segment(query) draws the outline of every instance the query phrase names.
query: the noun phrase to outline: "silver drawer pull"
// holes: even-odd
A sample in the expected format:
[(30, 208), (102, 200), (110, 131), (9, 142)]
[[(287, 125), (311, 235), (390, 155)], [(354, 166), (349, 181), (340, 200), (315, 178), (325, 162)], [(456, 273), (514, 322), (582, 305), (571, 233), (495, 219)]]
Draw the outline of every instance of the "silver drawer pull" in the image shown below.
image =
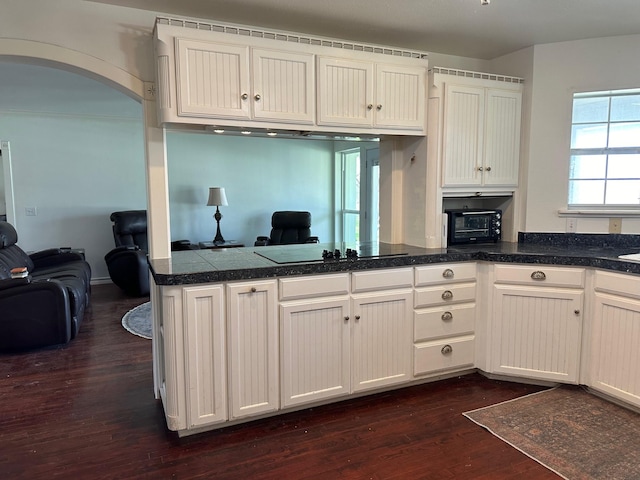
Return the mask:
[(443, 277), (446, 278), (452, 278), (454, 277), (454, 273), (453, 270), (449, 269), (445, 269), (442, 274)]
[(449, 300), (453, 298), (453, 293), (449, 290), (445, 290), (442, 294), (441, 296), (443, 300)]
[(453, 319), (453, 316), (451, 312), (449, 311), (445, 311), (441, 316), (442, 321), (449, 321)]
[(453, 349), (452, 349), (451, 345), (447, 344), (448, 345), (443, 346), (441, 350), (441, 353), (444, 355), (451, 354)]
[(546, 274), (542, 271), (535, 271), (531, 273), (531, 279), (541, 281), (546, 279)]

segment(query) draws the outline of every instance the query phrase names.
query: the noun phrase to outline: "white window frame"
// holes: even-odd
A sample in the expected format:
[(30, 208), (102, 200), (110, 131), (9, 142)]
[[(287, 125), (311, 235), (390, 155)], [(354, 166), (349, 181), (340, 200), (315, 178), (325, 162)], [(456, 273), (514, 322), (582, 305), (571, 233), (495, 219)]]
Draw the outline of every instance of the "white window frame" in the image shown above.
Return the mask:
[[(639, 203), (631, 204), (611, 204), (603, 203), (606, 199), (606, 191), (608, 182), (612, 180), (640, 180), (640, 178), (631, 177), (617, 178), (608, 177), (606, 170), (604, 178), (595, 178), (592, 180), (600, 180), (605, 182), (605, 188), (602, 203), (595, 204), (576, 204), (568, 203), (567, 211), (562, 213), (578, 212), (586, 214), (613, 214), (617, 215), (621, 213), (637, 214), (640, 209), (640, 198)], [(640, 140), (638, 146), (632, 147), (577, 148), (570, 148), (570, 158), (574, 156), (603, 155), (607, 157), (607, 163), (609, 155), (618, 155), (631, 154), (640, 155)], [(575, 93), (572, 98), (572, 105), (576, 99), (589, 97), (596, 98), (608, 98), (610, 103), (612, 98), (627, 95), (636, 95), (640, 94), (640, 89), (628, 89), (626, 90), (618, 90)], [(607, 123), (607, 139), (611, 125), (617, 123), (611, 121), (611, 107), (609, 104)], [(572, 131), (574, 125), (588, 125), (588, 122), (574, 122), (572, 117), (571, 128)], [(576, 179), (570, 177), (569, 172), (567, 197), (569, 193), (571, 182)], [(625, 120), (618, 123), (628, 123), (630, 120)], [(601, 124), (606, 122), (594, 122), (594, 124)], [(640, 118), (636, 120), (640, 122)]]

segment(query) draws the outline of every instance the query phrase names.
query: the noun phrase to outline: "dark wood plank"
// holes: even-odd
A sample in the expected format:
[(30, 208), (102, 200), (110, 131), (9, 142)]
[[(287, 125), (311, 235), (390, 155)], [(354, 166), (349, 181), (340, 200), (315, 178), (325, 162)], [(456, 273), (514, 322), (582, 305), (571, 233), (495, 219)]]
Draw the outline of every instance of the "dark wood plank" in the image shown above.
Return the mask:
[(78, 337), (64, 348), (0, 355), (0, 471), (5, 479), (46, 479), (54, 478), (93, 479), (108, 478), (191, 479), (453, 479), (554, 479), (559, 477), (463, 417), (463, 412), (538, 391), (540, 387), (490, 380), (475, 374), (282, 415), (180, 439), (166, 428), (161, 403), (153, 398), (151, 342), (126, 332), (119, 323), (123, 313), (146, 300), (126, 298), (112, 284), (93, 287), (92, 305)]

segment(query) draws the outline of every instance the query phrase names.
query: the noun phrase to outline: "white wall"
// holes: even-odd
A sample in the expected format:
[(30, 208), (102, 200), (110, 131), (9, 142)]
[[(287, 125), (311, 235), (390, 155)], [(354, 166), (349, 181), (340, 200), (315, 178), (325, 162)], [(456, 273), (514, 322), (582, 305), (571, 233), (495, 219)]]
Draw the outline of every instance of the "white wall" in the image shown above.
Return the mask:
[(229, 205), (219, 208), (223, 216), (220, 226), (222, 235), (228, 240), (237, 240), (252, 247), (258, 235), (269, 235), (271, 215), (275, 210), (306, 210), (312, 213), (312, 234), (318, 236), (321, 241), (334, 241), (334, 170), (333, 141), (264, 138), (170, 131), (167, 135), (170, 211), (172, 240), (188, 239), (195, 243), (212, 240), (216, 232), (214, 219), (215, 207), (206, 206), (209, 187), (224, 186)]
[[(567, 207), (568, 182), (568, 171), (572, 98), (573, 92), (631, 88), (640, 88), (640, 64), (637, 60), (640, 47), (640, 35), (633, 35), (534, 46), (530, 122), (528, 137), (527, 202), (525, 227), (527, 231), (565, 232), (566, 219), (557, 215), (558, 210)], [(577, 221), (578, 233), (599, 233), (608, 231), (608, 218), (582, 218)], [(624, 218), (622, 233), (640, 233), (640, 219)]]
[[(114, 245), (109, 215), (114, 210), (146, 208), (144, 146), (141, 105), (128, 97), (93, 80), (53, 68), (0, 63), (0, 139), (10, 141), (16, 213), (15, 225), (19, 236), (19, 246), (28, 251), (58, 246), (84, 247), (95, 279), (109, 278), (103, 258)], [(25, 207), (37, 207), (37, 216), (26, 216)]]

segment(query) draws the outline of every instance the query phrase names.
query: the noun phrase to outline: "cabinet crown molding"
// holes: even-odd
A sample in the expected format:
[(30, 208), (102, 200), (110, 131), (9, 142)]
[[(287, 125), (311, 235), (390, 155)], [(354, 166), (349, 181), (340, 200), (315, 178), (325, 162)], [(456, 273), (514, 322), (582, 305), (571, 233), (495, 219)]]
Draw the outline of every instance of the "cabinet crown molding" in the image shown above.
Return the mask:
[(329, 38), (275, 30), (269, 31), (248, 26), (229, 24), (219, 22), (192, 20), (164, 17), (156, 17), (155, 29), (160, 25), (165, 25), (228, 34), (243, 37), (260, 38), (321, 47), (330, 47), (344, 50), (385, 55), (396, 57), (422, 59), (428, 58), (428, 52), (407, 50), (386, 46), (361, 43)]

